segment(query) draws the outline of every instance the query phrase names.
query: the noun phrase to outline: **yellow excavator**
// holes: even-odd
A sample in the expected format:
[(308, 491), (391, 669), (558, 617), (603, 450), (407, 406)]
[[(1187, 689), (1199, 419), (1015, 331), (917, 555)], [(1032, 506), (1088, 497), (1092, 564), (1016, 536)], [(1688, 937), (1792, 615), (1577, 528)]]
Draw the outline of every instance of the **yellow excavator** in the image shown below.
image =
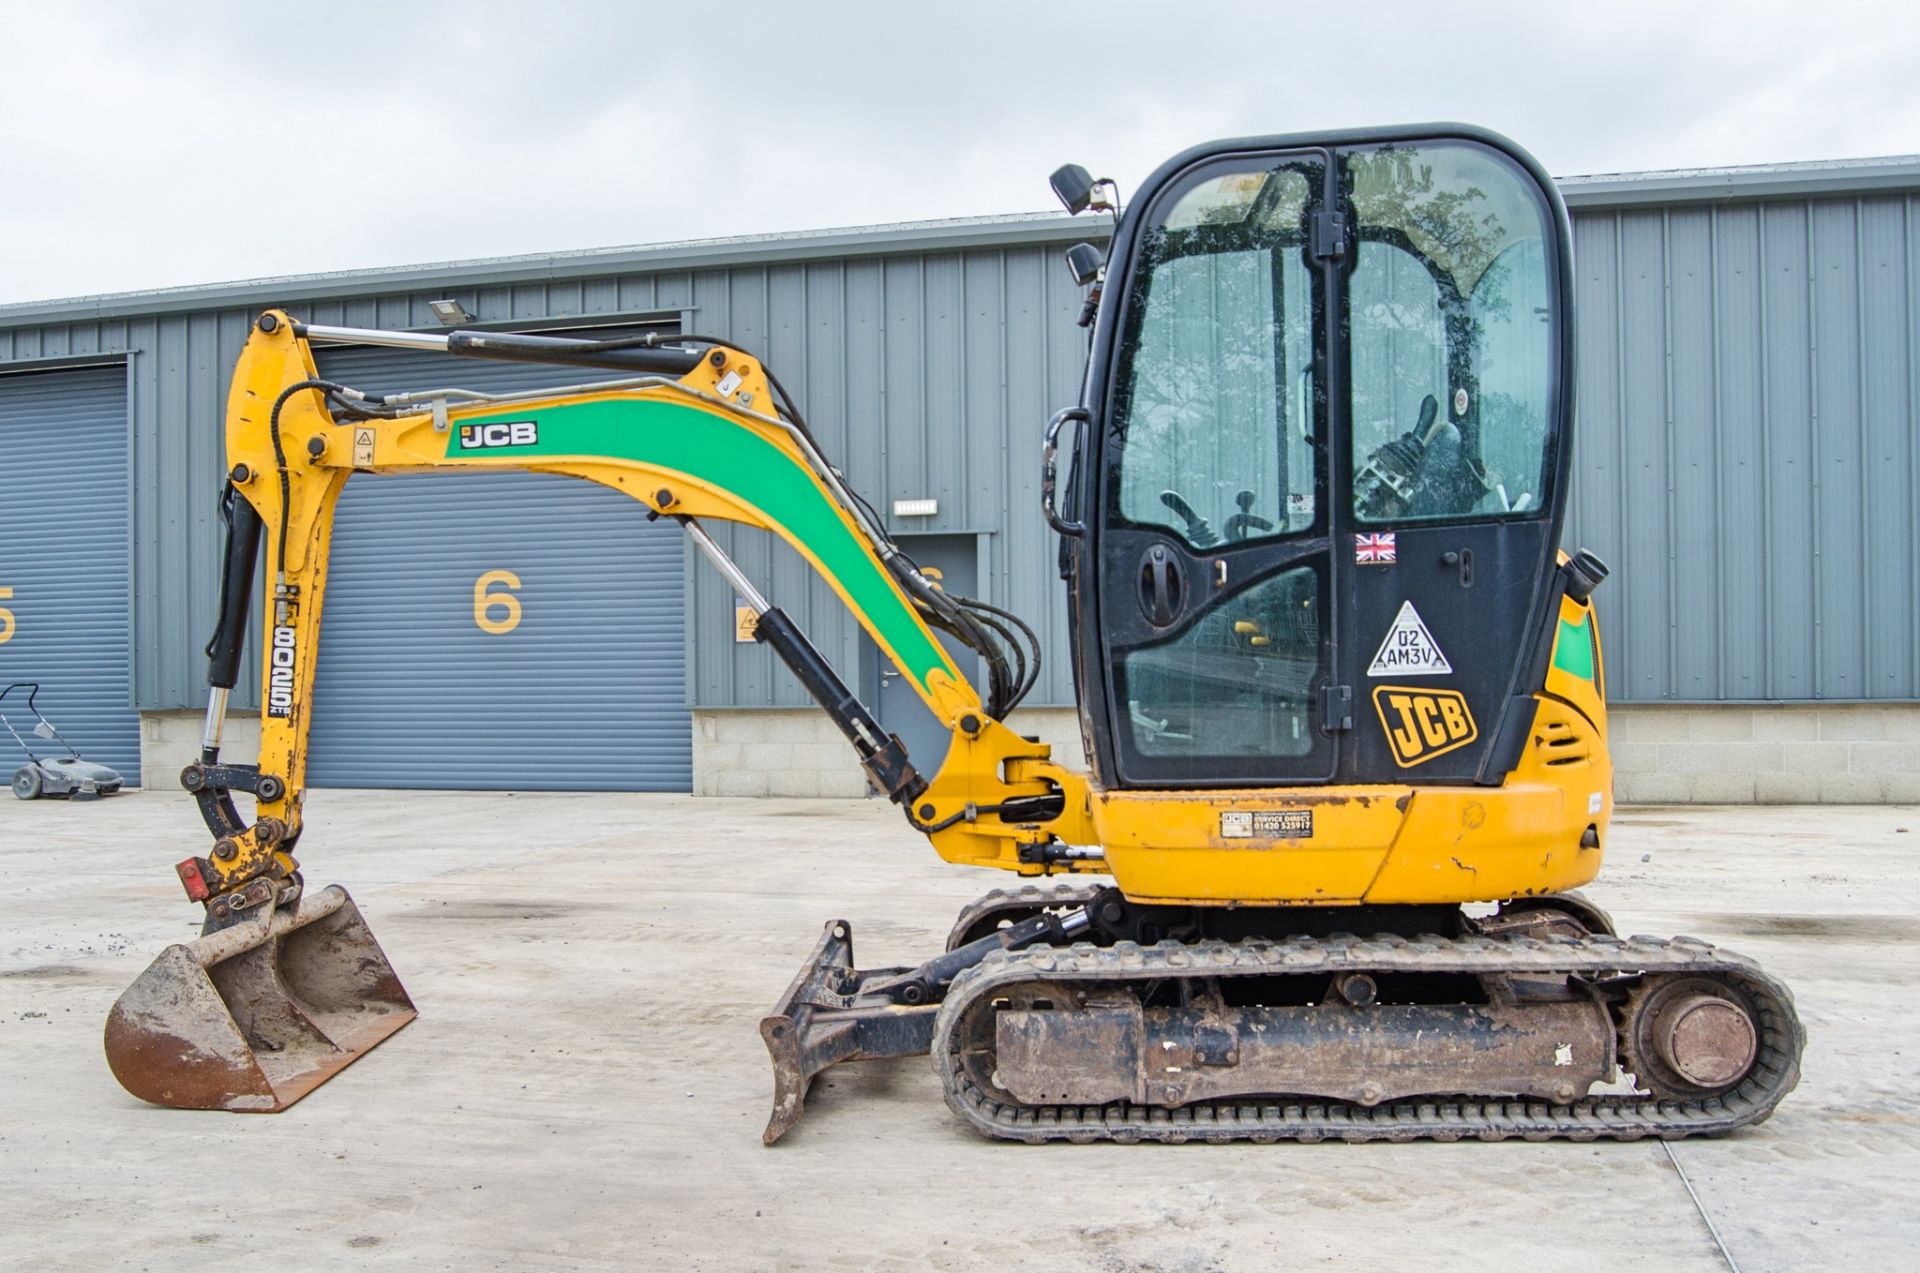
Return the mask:
[[(413, 1019), (414, 1006), (353, 902), (340, 887), (307, 890), (299, 866), (309, 725), (335, 503), (355, 473), (524, 470), (567, 475), (619, 490), (680, 527), (758, 617), (754, 629), (844, 732), (871, 781), (948, 862), (1065, 879), (990, 893), (960, 913), (945, 950), (912, 967), (857, 969), (849, 923), (834, 919), (760, 1031), (775, 1065), (769, 1145), (798, 1121), (813, 1076), (848, 1059), (929, 1055), (955, 1115), (990, 1137), (1028, 1141), (1613, 1138), (1721, 1133), (1764, 1119), (1796, 1082), (1804, 1035), (1785, 987), (1747, 960), (1691, 939), (1622, 938), (1577, 888), (1598, 873), (1612, 813), (1603, 670), (1591, 596), (1608, 572), (1593, 554), (1558, 550), (1570, 476), (1574, 353), (1569, 223), (1555, 186), (1532, 157), (1488, 131), (1442, 125), (1216, 142), (1162, 165), (1123, 212), (1114, 185), (1069, 164), (1051, 182), (1070, 211), (1112, 214), (1110, 246), (1068, 252), (1091, 332), (1082, 396), (1045, 429), (1044, 515), (1058, 534), (1087, 772), (1006, 723), (1038, 675), (1040, 643), (1015, 615), (932, 585), (830, 462), (774, 374), (732, 342), (691, 336), (591, 340), (467, 329), (436, 335), (326, 327), (262, 313), (239, 360), (229, 397), (226, 567), (202, 756), (182, 774), (215, 839), (177, 873), (205, 914), (203, 936), (165, 951), (113, 1008), (105, 1035), (110, 1066), (129, 1092), (164, 1106), (282, 1110)], [(715, 519), (774, 532), (821, 575), (952, 737), (944, 756), (910, 755), (704, 529)], [(615, 378), (523, 393), (381, 393), (320, 378), (309, 343), (328, 339), (594, 368)], [(222, 724), (256, 590), (261, 592), (262, 740), (256, 764), (221, 759)]]

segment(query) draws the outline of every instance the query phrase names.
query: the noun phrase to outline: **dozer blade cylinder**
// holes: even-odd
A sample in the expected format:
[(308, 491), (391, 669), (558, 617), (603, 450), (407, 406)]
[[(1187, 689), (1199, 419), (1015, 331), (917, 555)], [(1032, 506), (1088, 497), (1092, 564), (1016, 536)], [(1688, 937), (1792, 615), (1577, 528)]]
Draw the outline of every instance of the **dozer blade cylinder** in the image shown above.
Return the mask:
[(105, 1027), (105, 1047), (110, 1067), (124, 1088), (144, 1100), (169, 1107), (263, 1112), (284, 1110), (416, 1017), (414, 1006), (349, 895), (336, 885), (314, 895), (164, 951), (115, 1003)]

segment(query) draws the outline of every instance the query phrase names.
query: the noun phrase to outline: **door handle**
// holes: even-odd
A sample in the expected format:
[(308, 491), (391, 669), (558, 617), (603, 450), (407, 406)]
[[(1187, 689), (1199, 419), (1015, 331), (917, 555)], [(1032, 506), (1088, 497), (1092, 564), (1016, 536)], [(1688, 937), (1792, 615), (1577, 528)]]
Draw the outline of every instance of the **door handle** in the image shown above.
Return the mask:
[(1471, 548), (1445, 552), (1440, 561), (1444, 568), (1457, 570), (1460, 584), (1464, 589), (1473, 587), (1474, 563), (1474, 556)]
[(1144, 614), (1150, 624), (1158, 628), (1170, 627), (1179, 616), (1184, 606), (1186, 588), (1183, 568), (1178, 557), (1164, 544), (1156, 544), (1149, 548), (1142, 560), (1139, 582), (1139, 599)]

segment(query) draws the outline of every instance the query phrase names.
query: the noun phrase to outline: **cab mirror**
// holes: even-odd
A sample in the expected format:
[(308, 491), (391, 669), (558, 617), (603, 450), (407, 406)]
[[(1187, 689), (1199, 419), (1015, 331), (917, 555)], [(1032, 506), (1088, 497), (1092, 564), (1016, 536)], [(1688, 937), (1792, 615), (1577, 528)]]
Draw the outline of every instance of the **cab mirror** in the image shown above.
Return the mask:
[(1084, 287), (1094, 283), (1105, 263), (1105, 252), (1089, 243), (1081, 242), (1068, 249), (1065, 255), (1066, 262), (1075, 284)]
[(1049, 183), (1053, 191), (1070, 214), (1077, 214), (1087, 209), (1091, 203), (1095, 182), (1086, 168), (1076, 164), (1068, 164), (1060, 167), (1049, 177)]

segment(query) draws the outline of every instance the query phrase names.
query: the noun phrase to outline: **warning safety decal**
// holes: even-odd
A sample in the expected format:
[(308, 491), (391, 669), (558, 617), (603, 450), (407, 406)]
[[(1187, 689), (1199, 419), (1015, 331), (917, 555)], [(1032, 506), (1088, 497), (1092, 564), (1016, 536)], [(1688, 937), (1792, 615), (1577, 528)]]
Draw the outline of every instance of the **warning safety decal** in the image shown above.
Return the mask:
[(1368, 670), (1368, 677), (1451, 674), (1451, 665), (1410, 601), (1405, 601), (1399, 611)]

